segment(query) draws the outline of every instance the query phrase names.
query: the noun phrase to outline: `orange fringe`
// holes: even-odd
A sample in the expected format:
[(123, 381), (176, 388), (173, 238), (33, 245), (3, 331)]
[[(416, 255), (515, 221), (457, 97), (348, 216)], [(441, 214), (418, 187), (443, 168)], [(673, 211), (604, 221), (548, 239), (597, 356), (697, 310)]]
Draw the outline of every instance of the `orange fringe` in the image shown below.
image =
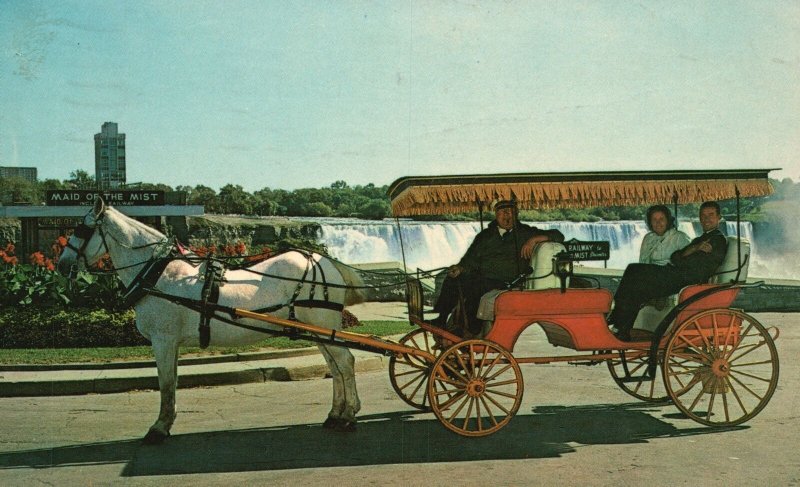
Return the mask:
[(540, 209), (671, 204), (676, 193), (680, 203), (694, 203), (712, 200), (716, 201), (734, 198), (738, 189), (741, 197), (767, 196), (774, 191), (768, 180), (677, 180), (665, 181), (540, 182), (534, 183), (438, 185), (409, 187), (392, 200), (392, 215), (400, 217), (406, 216), (459, 213), (476, 211), (478, 200), (488, 206), (493, 201), (505, 199), (515, 199), (520, 209)]

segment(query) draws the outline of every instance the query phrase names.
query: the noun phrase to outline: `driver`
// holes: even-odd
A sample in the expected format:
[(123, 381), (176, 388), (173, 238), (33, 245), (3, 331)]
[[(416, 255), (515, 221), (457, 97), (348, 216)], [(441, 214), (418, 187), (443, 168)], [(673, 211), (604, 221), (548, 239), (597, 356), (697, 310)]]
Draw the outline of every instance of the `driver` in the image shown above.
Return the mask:
[(448, 316), (458, 304), (460, 294), (464, 299), (468, 332), (474, 335), (480, 332), (481, 324), (476, 315), (481, 296), (490, 290), (508, 288), (510, 283), (522, 275), (530, 272), (529, 262), (535, 246), (539, 243), (547, 241), (564, 242), (564, 235), (559, 230), (541, 230), (518, 221), (518, 211), (515, 200), (501, 200), (494, 205), (495, 219), (482, 231), (476, 237), (459, 263), (449, 268), (438, 299), (432, 310), (440, 315), (430, 322), (436, 326), (446, 328)]

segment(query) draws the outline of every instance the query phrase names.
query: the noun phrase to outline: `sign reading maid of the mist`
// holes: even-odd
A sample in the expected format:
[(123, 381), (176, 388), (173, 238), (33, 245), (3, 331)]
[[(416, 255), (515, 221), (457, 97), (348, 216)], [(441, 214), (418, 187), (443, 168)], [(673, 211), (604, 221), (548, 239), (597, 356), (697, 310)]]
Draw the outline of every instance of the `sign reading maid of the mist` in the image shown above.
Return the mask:
[(164, 191), (144, 190), (106, 190), (102, 191), (94, 190), (48, 190), (46, 193), (46, 206), (86, 206), (93, 205), (95, 200), (98, 196), (102, 197), (105, 202), (113, 206), (156, 206), (165, 205)]

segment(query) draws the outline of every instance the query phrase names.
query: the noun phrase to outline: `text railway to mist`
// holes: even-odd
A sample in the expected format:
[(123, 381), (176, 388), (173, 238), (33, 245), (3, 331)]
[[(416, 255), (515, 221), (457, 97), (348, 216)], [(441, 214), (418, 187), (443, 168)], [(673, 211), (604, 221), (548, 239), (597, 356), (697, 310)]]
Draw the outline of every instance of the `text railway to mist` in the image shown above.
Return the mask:
[[(397, 226), (393, 220), (375, 221), (321, 218), (316, 220), (321, 226), (320, 242), (326, 246), (333, 257), (350, 264), (389, 262), (402, 262), (404, 249), (408, 270), (441, 268), (457, 263), (481, 228), (479, 222), (425, 222), (403, 221), (399, 225), (403, 234), (403, 250), (400, 241)], [(581, 264), (592, 267), (607, 267), (613, 269), (624, 269), (629, 263), (637, 262), (642, 240), (648, 231), (643, 221), (591, 222), (525, 222), (543, 229), (554, 228), (560, 230), (568, 240), (573, 238), (584, 241), (608, 241), (610, 245), (610, 259), (606, 264), (602, 261), (586, 261)], [(765, 261), (759, 257), (757, 240), (753, 234), (753, 228), (751, 222), (741, 222), (741, 236), (751, 242), (751, 260), (750, 275), (777, 278), (796, 278), (790, 270), (783, 271), (779, 263)], [(702, 231), (698, 222), (680, 221), (678, 227), (693, 239)], [(729, 235), (736, 235), (736, 222), (723, 222), (721, 229)]]

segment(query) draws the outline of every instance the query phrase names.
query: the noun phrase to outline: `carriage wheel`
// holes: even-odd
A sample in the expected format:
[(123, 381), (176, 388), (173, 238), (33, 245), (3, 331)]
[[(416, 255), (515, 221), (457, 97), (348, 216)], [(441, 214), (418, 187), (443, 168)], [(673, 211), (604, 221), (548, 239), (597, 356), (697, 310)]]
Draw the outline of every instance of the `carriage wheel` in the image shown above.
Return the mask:
[(754, 417), (766, 406), (776, 389), (779, 372), (779, 362), (773, 339), (762, 325), (752, 317), (739, 311), (730, 309), (716, 309), (700, 313), (692, 317), (676, 328), (667, 345), (663, 373), (666, 390), (677, 407), (690, 418), (700, 423), (711, 426), (730, 426), (740, 424)]
[[(403, 354), (399, 356), (391, 356), (389, 363), (389, 374), (391, 385), (400, 398), (412, 407), (425, 411), (430, 410), (427, 393), (427, 383), (432, 364), (417, 356)], [(404, 336), (399, 340), (400, 344), (415, 348), (430, 353), (435, 356), (439, 355), (440, 351), (434, 348), (435, 341), (431, 333), (423, 329), (415, 329)]]
[[(644, 374), (648, 366), (649, 354), (646, 352), (629, 356), (623, 361), (622, 355), (626, 351), (620, 351), (620, 357), (608, 360), (607, 365), (614, 381), (623, 391), (636, 398), (643, 401), (656, 403), (659, 402), (668, 402), (670, 398), (666, 391), (665, 387), (660, 374), (649, 381), (639, 382), (622, 382), (626, 375), (625, 370), (626, 366), (630, 377), (639, 377)], [(661, 368), (663, 361), (663, 353), (659, 353), (658, 360), (658, 367)]]
[(508, 423), (520, 406), (524, 385), (519, 365), (509, 351), (494, 343), (479, 339), (462, 341), (445, 351), (434, 364), (428, 384), (428, 391), (431, 407), (439, 420), (449, 429), (463, 436), (485, 436), (497, 431)]

